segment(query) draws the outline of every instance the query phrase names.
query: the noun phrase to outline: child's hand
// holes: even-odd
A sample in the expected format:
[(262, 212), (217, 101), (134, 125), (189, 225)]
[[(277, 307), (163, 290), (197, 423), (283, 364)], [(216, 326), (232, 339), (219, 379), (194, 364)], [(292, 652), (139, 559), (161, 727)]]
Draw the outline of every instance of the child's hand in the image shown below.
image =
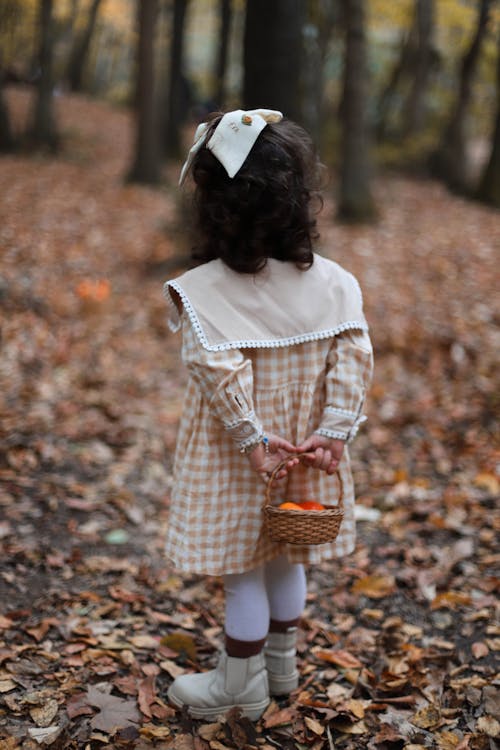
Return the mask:
[(317, 434), (313, 434), (298, 447), (296, 451), (307, 454), (300, 459), (310, 466), (324, 471), (328, 474), (333, 474), (337, 469), (342, 456), (345, 442), (341, 440), (328, 438)]
[(269, 451), (266, 452), (263, 444), (258, 445), (254, 450), (247, 454), (251, 466), (262, 478), (266, 483), (269, 479), (269, 476), (278, 464), (289, 456), (289, 460), (285, 466), (279, 471), (275, 478), (277, 480), (284, 478), (291, 469), (299, 463), (299, 459), (290, 454), (296, 453), (296, 448), (289, 442), (275, 435), (267, 434)]

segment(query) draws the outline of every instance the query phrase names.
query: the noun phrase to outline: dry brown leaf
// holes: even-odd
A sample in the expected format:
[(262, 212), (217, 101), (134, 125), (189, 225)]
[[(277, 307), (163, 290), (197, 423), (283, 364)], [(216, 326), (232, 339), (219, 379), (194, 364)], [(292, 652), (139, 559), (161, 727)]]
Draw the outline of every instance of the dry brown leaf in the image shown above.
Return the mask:
[(368, 732), (368, 728), (362, 720), (357, 722), (351, 723), (342, 719), (332, 719), (332, 725), (339, 731), (346, 734), (360, 735), (364, 734)]
[(488, 645), (483, 642), (474, 642), (471, 647), (471, 651), (475, 659), (479, 659), (484, 657), (488, 655), (489, 651)]
[(54, 699), (49, 699), (48, 701), (41, 705), (30, 708), (29, 712), (35, 724), (40, 727), (47, 727), (50, 725), (57, 714), (59, 709), (59, 703)]
[(369, 575), (358, 579), (354, 582), (351, 588), (353, 593), (363, 595), (375, 599), (381, 599), (391, 594), (395, 589), (395, 581), (393, 577), (388, 575)]
[(203, 725), (198, 728), (198, 733), (201, 738), (208, 741), (216, 738), (221, 729), (223, 725), (219, 721), (214, 723), (208, 724)]
[(0, 681), (0, 693), (5, 693), (10, 691), (16, 688), (17, 687), (17, 683), (10, 679), (3, 679), (1, 680)]
[(429, 705), (425, 706), (420, 709), (412, 716), (411, 721), (414, 725), (424, 729), (429, 729), (437, 727), (441, 721), (441, 712), (439, 707), (430, 703)]
[(181, 633), (173, 633), (162, 637), (159, 643), (163, 646), (166, 646), (179, 654), (184, 653), (192, 660), (196, 660), (196, 646), (193, 637), (187, 634)]
[(315, 734), (319, 736), (323, 735), (325, 731), (325, 727), (318, 721), (310, 717), (305, 716), (304, 721), (306, 726)]
[(333, 682), (328, 685), (327, 690), (327, 694), (330, 701), (334, 706), (343, 701), (352, 694), (352, 689), (346, 687), (337, 683)]
[(274, 712), (268, 716), (265, 716), (264, 721), (264, 726), (267, 728), (271, 728), (279, 726), (284, 726), (292, 723), (296, 715), (296, 711), (292, 708), (285, 708)]
[(140, 735), (149, 739), (158, 740), (166, 739), (171, 736), (170, 729), (165, 725), (160, 726), (150, 723), (145, 724), (139, 729)]
[(130, 643), (134, 646), (139, 649), (158, 649), (159, 645), (159, 641), (152, 636), (146, 635), (136, 635), (138, 636), (133, 636), (128, 639)]
[(489, 736), (493, 738), (500, 738), (500, 722), (490, 716), (481, 716), (477, 721), (476, 726), (476, 730)]
[(474, 480), (474, 484), (479, 487), (488, 491), (493, 495), (498, 496), (500, 493), (500, 482), (498, 478), (495, 474), (484, 472), (477, 474)]
[(181, 733), (175, 737), (173, 745), (173, 750), (194, 750), (194, 744), (193, 737), (189, 734)]
[(173, 660), (166, 659), (160, 662), (159, 666), (173, 678), (175, 678), (185, 673), (186, 670), (182, 667), (176, 664)]
[(129, 726), (136, 726), (140, 720), (140, 714), (138, 713), (135, 700), (124, 699), (111, 695), (107, 690), (112, 686), (106, 685), (106, 692), (95, 686), (89, 686), (87, 689), (87, 702), (91, 705), (100, 709), (100, 711), (90, 722), (93, 728), (106, 732), (113, 733), (118, 729), (122, 729)]
[(224, 744), (217, 740), (213, 740), (209, 742), (209, 745), (212, 750), (232, 750), (232, 748), (227, 745)]
[(362, 667), (362, 663), (352, 654), (348, 651), (344, 650), (327, 650), (319, 649), (314, 651), (315, 657), (346, 669), (356, 669)]
[(449, 591), (437, 595), (431, 602), (431, 609), (433, 610), (443, 608), (448, 608), (454, 610), (461, 606), (466, 606), (472, 603), (471, 596), (465, 593), (456, 591)]
[(436, 742), (439, 750), (456, 750), (456, 749), (460, 742), (460, 738), (454, 733), (449, 731), (444, 731), (435, 735)]
[(155, 675), (150, 675), (139, 682), (138, 691), (138, 701), (139, 707), (144, 716), (148, 718), (152, 718), (151, 709), (151, 705), (156, 701), (155, 680)]
[(28, 735), (32, 738), (40, 745), (45, 745), (49, 746), (56, 741), (62, 731), (62, 727), (56, 725), (43, 728), (28, 728)]

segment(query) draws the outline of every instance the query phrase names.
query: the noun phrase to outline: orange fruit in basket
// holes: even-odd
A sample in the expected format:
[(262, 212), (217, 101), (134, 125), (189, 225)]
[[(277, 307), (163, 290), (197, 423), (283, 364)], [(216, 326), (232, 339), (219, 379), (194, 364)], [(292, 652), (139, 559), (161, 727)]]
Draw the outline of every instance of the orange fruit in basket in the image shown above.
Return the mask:
[(285, 510), (289, 510), (302, 511), (303, 509), (299, 504), (292, 502), (283, 502), (283, 503), (279, 505), (279, 509)]
[(321, 504), (315, 501), (305, 501), (300, 503), (300, 507), (304, 510), (317, 510), (315, 511), (325, 510), (324, 506)]

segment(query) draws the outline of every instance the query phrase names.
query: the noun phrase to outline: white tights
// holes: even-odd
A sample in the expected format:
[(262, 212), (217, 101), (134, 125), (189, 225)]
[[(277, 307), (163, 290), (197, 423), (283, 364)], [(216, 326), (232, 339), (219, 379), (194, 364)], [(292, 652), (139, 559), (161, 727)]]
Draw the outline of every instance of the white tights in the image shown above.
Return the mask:
[(303, 564), (291, 564), (284, 555), (249, 571), (239, 574), (224, 575), (224, 584), (226, 600), (226, 613), (225, 628), (226, 634), (232, 638), (243, 641), (257, 641), (266, 637), (268, 632), (270, 619), (286, 622), (300, 617), (305, 605), (306, 593), (306, 578)]

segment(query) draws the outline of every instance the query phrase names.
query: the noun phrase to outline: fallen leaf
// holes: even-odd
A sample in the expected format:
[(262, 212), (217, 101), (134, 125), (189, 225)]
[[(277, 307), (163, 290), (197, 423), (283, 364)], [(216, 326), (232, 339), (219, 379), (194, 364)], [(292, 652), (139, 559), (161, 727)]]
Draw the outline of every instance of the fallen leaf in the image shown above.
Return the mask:
[(490, 737), (495, 738), (500, 737), (500, 722), (490, 716), (483, 716), (478, 719), (476, 726), (476, 730), (485, 734)]
[(411, 721), (414, 725), (424, 729), (428, 729), (435, 728), (441, 721), (441, 712), (438, 706), (430, 704), (420, 709), (412, 716)]
[(160, 662), (159, 666), (173, 678), (175, 678), (185, 673), (186, 670), (182, 667), (176, 664), (173, 660), (166, 659)]
[(159, 645), (159, 640), (149, 635), (139, 635), (137, 636), (133, 636), (128, 639), (130, 643), (137, 648), (142, 649), (157, 649)]
[(484, 657), (488, 655), (489, 649), (486, 643), (482, 642), (474, 642), (471, 647), (472, 653), (475, 659), (479, 659)]
[(39, 745), (50, 745), (57, 740), (63, 728), (55, 725), (44, 728), (28, 728), (28, 732), (29, 736), (33, 738)]
[(163, 646), (166, 646), (179, 654), (184, 653), (192, 660), (196, 660), (196, 646), (192, 636), (182, 633), (173, 633), (162, 637), (159, 643)]
[(478, 474), (477, 474), (474, 480), (474, 484), (478, 487), (484, 489), (488, 491), (493, 495), (498, 496), (500, 493), (500, 482), (497, 476), (491, 473), (483, 472)]
[(97, 686), (89, 686), (87, 689), (87, 700), (89, 704), (100, 709), (100, 711), (90, 722), (92, 727), (112, 734), (118, 729), (138, 724), (140, 720), (140, 715), (136, 707), (136, 703), (134, 700), (124, 699), (111, 695), (107, 691), (111, 686), (107, 685), (105, 693)]
[(204, 740), (209, 741), (216, 738), (221, 729), (223, 725), (219, 722), (209, 724), (205, 724), (199, 727), (198, 732), (199, 736)]
[(454, 591), (449, 591), (437, 595), (431, 602), (431, 609), (433, 610), (441, 608), (448, 608), (454, 610), (461, 606), (466, 606), (471, 604), (471, 596), (465, 593)]
[(276, 711), (267, 717), (264, 718), (264, 726), (267, 728), (271, 728), (279, 726), (284, 726), (292, 723), (296, 715), (296, 711), (291, 708), (285, 708), (280, 710)]
[(456, 749), (460, 742), (460, 739), (455, 733), (447, 731), (443, 731), (435, 735), (436, 742), (439, 750), (456, 750)]
[(166, 725), (159, 726), (153, 724), (149, 723), (143, 725), (139, 730), (140, 735), (149, 739), (157, 740), (166, 739), (171, 736), (170, 729)]
[(392, 576), (376, 575), (370, 575), (357, 579), (352, 585), (351, 590), (353, 593), (363, 595), (370, 598), (379, 599), (386, 597), (395, 591), (395, 581)]
[(1, 680), (0, 681), (0, 693), (5, 693), (10, 691), (16, 688), (17, 684), (13, 681), (10, 679), (3, 679)]
[(352, 669), (361, 668), (363, 665), (355, 656), (348, 651), (344, 650), (326, 650), (320, 649), (314, 651), (315, 657), (328, 662), (347, 669)]
[(141, 712), (148, 718), (152, 718), (151, 709), (151, 705), (156, 701), (155, 684), (155, 675), (151, 675), (140, 681), (138, 692), (138, 702)]
[(312, 718), (306, 716), (304, 719), (306, 726), (316, 735), (320, 736), (324, 734), (325, 728), (320, 722)]
[(31, 708), (29, 712), (34, 722), (40, 727), (48, 727), (51, 723), (57, 714), (59, 709), (59, 703), (54, 699), (50, 699), (42, 705)]

